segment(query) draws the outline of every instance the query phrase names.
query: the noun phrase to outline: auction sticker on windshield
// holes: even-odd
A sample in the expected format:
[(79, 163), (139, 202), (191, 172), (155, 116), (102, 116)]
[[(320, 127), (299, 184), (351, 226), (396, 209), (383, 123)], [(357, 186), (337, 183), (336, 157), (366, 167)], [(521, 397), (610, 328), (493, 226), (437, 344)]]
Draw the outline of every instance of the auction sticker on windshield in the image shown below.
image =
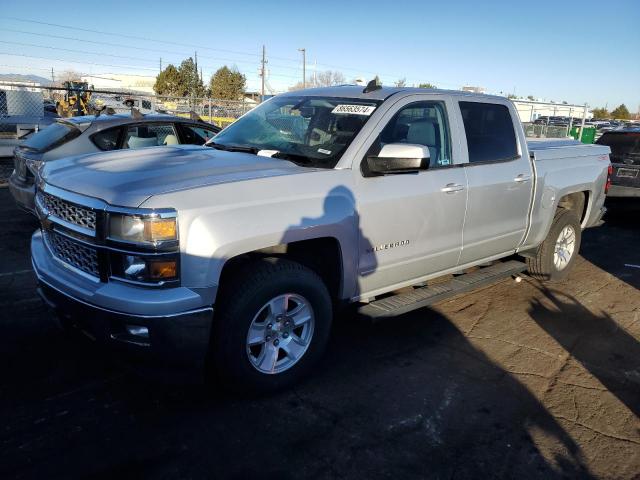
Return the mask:
[(376, 108), (375, 106), (359, 105), (340, 104), (333, 109), (331, 113), (336, 114), (349, 114), (370, 116)]

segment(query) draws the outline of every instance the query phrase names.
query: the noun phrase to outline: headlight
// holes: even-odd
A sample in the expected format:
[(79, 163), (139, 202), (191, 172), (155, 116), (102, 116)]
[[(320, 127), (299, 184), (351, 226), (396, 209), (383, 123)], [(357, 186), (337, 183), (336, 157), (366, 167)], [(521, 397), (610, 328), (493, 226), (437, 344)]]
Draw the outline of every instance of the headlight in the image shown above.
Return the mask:
[(117, 214), (110, 214), (109, 236), (111, 239), (134, 243), (149, 244), (154, 245), (161, 242), (178, 240), (177, 233), (177, 221), (175, 217), (163, 218), (156, 214), (148, 216)]
[(133, 255), (124, 255), (122, 258), (123, 262), (122, 269), (122, 277), (126, 279), (142, 282), (158, 282), (178, 279), (178, 263), (176, 258), (172, 256), (167, 257), (155, 258), (144, 257)]

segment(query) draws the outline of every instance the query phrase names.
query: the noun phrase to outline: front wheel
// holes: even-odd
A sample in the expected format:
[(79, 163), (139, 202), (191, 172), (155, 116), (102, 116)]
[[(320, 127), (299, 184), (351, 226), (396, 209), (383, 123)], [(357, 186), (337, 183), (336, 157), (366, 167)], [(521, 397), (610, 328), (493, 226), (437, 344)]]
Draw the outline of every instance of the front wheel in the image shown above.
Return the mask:
[(575, 212), (570, 210), (558, 210), (546, 238), (536, 250), (533, 257), (527, 258), (528, 272), (535, 278), (542, 280), (557, 281), (565, 278), (574, 264), (581, 244), (581, 226)]
[(300, 264), (286, 259), (268, 258), (254, 263), (230, 280), (224, 288), (215, 317), (211, 347), (215, 370), (220, 378), (236, 390), (265, 392), (277, 390), (303, 379), (318, 361), (325, 349), (328, 340), (332, 319), (332, 305), (328, 291), (322, 280), (315, 272)]

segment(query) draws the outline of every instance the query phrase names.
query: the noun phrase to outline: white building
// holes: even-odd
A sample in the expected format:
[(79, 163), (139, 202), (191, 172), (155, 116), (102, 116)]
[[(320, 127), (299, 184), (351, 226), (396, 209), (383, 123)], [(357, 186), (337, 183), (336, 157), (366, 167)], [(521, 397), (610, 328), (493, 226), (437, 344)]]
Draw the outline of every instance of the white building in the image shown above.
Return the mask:
[(521, 122), (525, 123), (534, 121), (541, 116), (559, 116), (590, 119), (593, 113), (584, 105), (577, 105), (549, 102), (514, 99), (513, 102), (517, 109)]
[(86, 82), (97, 90), (131, 91), (149, 94), (154, 94), (153, 87), (156, 80), (156, 76), (146, 76), (119, 74), (103, 74), (99, 75), (86, 75), (81, 77), (81, 80)]

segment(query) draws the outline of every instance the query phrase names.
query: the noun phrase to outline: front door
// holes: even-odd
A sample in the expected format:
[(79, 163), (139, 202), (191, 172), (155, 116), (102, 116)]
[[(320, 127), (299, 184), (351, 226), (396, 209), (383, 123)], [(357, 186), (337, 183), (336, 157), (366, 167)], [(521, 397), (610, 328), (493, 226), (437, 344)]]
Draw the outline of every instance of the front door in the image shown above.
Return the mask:
[(404, 99), (388, 112), (373, 135), (373, 140), (366, 154), (375, 156), (385, 144), (394, 143), (420, 144), (429, 147), (431, 159), (429, 169), (418, 173), (371, 176), (367, 174), (366, 158), (362, 158), (361, 176), (358, 180), (358, 206), (360, 230), (359, 285), (361, 297), (370, 297), (397, 285), (449, 268), (456, 266), (460, 255), (467, 193), (465, 172), (457, 163), (459, 152), (450, 139), (451, 122), (448, 113), (450, 105), (431, 96), (417, 95)]

